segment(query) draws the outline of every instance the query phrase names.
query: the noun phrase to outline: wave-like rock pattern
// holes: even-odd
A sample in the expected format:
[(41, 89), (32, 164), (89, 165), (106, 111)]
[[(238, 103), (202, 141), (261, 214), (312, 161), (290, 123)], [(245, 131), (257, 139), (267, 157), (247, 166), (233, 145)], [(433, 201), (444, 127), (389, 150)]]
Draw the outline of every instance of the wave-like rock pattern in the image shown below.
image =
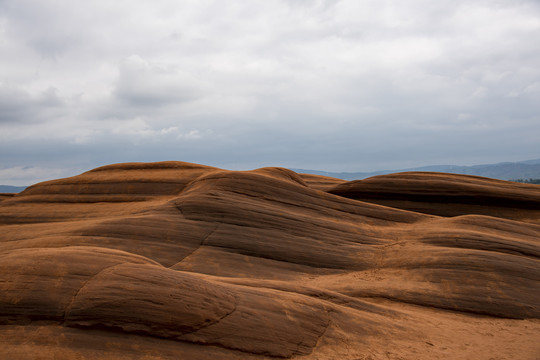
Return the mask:
[[(239, 172), (180, 162), (118, 164), (102, 167), (74, 177), (39, 183), (14, 196), (5, 196), (0, 203), (0, 329), (5, 355), (15, 359), (34, 353), (53, 358), (240, 358), (291, 357), (359, 359), (440, 357), (472, 353), (454, 345), (435, 347), (434, 340), (460, 345), (459, 339), (436, 335), (432, 330), (444, 326), (474, 331), (490, 324), (492, 333), (509, 324), (522, 331), (520, 338), (532, 340), (540, 326), (540, 187), (469, 176), (431, 173), (402, 173), (349, 182), (276, 168)], [(528, 346), (510, 350), (533, 360), (540, 348), (529, 340)], [(477, 347), (488, 357), (487, 335), (479, 338)], [(27, 338), (30, 345), (21, 345), (19, 338)], [(388, 343), (399, 352), (388, 351)]]

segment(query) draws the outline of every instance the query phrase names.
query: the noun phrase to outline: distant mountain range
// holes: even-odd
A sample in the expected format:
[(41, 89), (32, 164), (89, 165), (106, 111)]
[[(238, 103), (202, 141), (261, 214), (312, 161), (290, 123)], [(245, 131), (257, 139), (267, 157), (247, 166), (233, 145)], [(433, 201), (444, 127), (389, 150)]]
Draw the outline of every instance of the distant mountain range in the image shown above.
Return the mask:
[(0, 193), (17, 193), (22, 191), (27, 187), (25, 186), (16, 186), (4, 185), (0, 185)]
[(300, 169), (290, 169), (296, 172), (327, 176), (348, 180), (357, 180), (375, 176), (399, 172), (414, 171), (421, 171), (440, 172), (471, 175), (479, 176), (503, 180), (534, 179), (540, 179), (540, 159), (517, 162), (506, 162), (493, 164), (489, 164), (469, 166), (443, 165), (438, 165), (396, 170), (385, 170), (370, 172), (329, 172), (316, 170)]

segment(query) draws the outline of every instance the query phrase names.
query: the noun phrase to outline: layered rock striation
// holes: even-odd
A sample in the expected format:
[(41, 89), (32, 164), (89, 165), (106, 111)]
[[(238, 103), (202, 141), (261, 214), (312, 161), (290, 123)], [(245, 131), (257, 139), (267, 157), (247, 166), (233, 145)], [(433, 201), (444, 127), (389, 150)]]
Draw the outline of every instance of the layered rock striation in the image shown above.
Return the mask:
[[(48, 358), (144, 358), (315, 358), (430, 358), (489, 354), (503, 347), (532, 360), (540, 353), (540, 347), (531, 341), (540, 329), (540, 187), (469, 176), (434, 173), (402, 173), (349, 182), (271, 167), (250, 171), (230, 171), (182, 162), (116, 164), (103, 167), (73, 177), (36, 184), (13, 196), (0, 198), (0, 353), (15, 359), (38, 353)], [(514, 329), (508, 333), (529, 342), (526, 348), (498, 334), (507, 327)], [(453, 332), (476, 333), (476, 341), (462, 334), (448, 335)], [(468, 350), (467, 340), (475, 345)]]

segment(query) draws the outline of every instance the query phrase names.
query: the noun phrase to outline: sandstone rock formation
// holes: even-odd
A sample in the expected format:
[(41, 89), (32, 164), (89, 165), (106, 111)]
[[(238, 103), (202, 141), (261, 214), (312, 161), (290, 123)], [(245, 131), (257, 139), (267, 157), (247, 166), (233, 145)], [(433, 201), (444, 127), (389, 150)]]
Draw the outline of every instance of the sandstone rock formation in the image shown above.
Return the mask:
[(0, 356), (7, 359), (259, 359), (270, 358), (341, 359), (430, 359), (439, 358), (512, 359), (538, 359), (540, 353), (540, 187), (469, 176), (434, 173), (402, 173), (349, 182), (276, 168), (239, 172), (180, 162), (118, 164), (102, 167), (74, 177), (35, 184), (17, 195), (0, 197)]

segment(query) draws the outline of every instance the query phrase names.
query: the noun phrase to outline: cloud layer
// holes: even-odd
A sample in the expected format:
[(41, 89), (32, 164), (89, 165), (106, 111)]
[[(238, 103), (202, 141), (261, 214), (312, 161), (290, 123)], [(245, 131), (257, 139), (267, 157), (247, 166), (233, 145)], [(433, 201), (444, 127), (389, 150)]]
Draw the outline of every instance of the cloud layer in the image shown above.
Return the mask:
[(444, 163), (469, 164), (537, 158), (540, 154), (540, 46), (540, 4), (536, 1), (369, 1), (365, 0), (241, 1), (94, 1), (83, 6), (73, 1), (0, 0), (0, 183), (27, 184), (47, 178), (46, 169), (51, 169), (50, 178), (71, 175), (103, 164), (127, 161), (183, 160), (234, 169), (273, 165), (341, 171), (363, 171)]

